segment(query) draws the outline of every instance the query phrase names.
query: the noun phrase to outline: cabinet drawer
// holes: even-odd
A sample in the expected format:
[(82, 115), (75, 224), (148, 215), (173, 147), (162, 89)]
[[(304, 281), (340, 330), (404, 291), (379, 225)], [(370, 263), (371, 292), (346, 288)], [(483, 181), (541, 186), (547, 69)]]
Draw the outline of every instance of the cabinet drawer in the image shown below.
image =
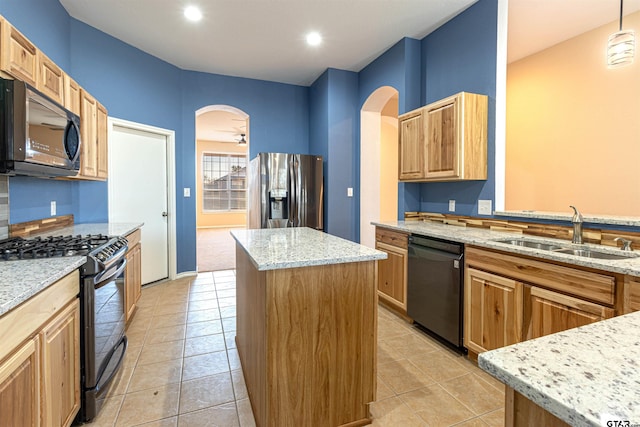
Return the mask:
[(136, 246), (141, 240), (141, 229), (136, 229), (136, 230), (128, 234), (126, 237), (129, 243), (128, 245), (129, 249), (130, 250)]
[(615, 297), (615, 277), (607, 275), (556, 264), (522, 256), (517, 256), (500, 252), (494, 252), (468, 246), (465, 252), (466, 263), (482, 269), (486, 269), (496, 273), (510, 277), (553, 290), (613, 306)]
[(402, 232), (394, 231), (378, 227), (376, 227), (376, 242), (378, 242), (390, 245), (401, 248), (406, 249), (408, 248), (408, 234)]

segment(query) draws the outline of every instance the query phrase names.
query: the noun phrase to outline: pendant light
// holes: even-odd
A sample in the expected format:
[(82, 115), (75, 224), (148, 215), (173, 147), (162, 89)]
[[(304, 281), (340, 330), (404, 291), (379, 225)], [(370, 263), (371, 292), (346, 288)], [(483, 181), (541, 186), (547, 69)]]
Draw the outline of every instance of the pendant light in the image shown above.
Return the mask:
[(625, 66), (633, 63), (635, 54), (635, 32), (631, 30), (622, 31), (623, 9), (623, 0), (620, 0), (620, 10), (619, 31), (609, 36), (607, 48), (607, 62), (608, 68), (615, 68)]

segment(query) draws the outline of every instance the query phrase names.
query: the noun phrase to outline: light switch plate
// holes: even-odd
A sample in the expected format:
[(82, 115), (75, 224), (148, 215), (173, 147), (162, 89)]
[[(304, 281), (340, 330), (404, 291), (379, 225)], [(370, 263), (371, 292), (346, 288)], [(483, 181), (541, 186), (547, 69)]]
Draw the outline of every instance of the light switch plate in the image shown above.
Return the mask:
[(56, 201), (51, 201), (50, 208), (51, 216), (55, 216), (57, 211)]
[(490, 200), (478, 200), (478, 214), (483, 215), (491, 215), (492, 213), (492, 201)]
[(449, 200), (449, 205), (448, 210), (451, 212), (455, 212), (455, 205), (456, 201), (454, 200)]
[(184, 193), (184, 197), (190, 197), (190, 188), (185, 188), (183, 189)]
[(349, 187), (348, 189), (347, 187), (347, 196), (349, 197), (353, 197), (353, 188)]

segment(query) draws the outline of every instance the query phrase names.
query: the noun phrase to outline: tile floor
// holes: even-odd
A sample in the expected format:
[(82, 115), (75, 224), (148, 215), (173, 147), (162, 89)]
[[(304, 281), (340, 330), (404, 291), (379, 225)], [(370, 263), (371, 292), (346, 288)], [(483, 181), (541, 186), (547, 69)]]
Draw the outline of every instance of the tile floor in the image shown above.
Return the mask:
[[(129, 346), (124, 364), (109, 392), (99, 415), (92, 426), (243, 426), (255, 426), (235, 345), (235, 274), (233, 270), (199, 273), (196, 279), (183, 279), (144, 288), (136, 314), (127, 331)], [(403, 427), (416, 426), (502, 426), (504, 417), (504, 390), (501, 384), (480, 370), (475, 365), (400, 319), (380, 306), (378, 328), (378, 380), (377, 401), (370, 406), (375, 426)]]

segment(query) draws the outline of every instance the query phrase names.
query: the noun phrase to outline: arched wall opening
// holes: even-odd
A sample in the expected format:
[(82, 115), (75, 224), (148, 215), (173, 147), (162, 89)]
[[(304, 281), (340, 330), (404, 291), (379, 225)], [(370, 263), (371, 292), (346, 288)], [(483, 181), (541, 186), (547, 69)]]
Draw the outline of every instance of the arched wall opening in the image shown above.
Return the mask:
[[(249, 115), (243, 111), (235, 107), (227, 105), (208, 105), (196, 111), (196, 212), (196, 227), (201, 228), (215, 228), (244, 227), (247, 223), (247, 209), (239, 209), (229, 201), (229, 209), (225, 211), (218, 206), (212, 206), (214, 196), (211, 191), (205, 189), (205, 181), (219, 180), (224, 177), (225, 172), (220, 176), (215, 175), (206, 177), (203, 164), (205, 155), (228, 156), (232, 159), (238, 156), (243, 156), (244, 164), (236, 165), (237, 160), (231, 160), (233, 169), (228, 175), (233, 173), (235, 181), (243, 179), (242, 175), (244, 170), (244, 181), (248, 179), (247, 173), (249, 162)], [(246, 144), (238, 144), (243, 137)], [(208, 187), (214, 187), (215, 183), (209, 182)], [(240, 193), (232, 191), (235, 195)], [(227, 195), (230, 200), (231, 195)]]
[(361, 110), (360, 175), (360, 243), (370, 247), (375, 247), (375, 227), (371, 225), (371, 221), (391, 221), (397, 219), (398, 211), (398, 181), (397, 177), (398, 159), (398, 114), (399, 92), (391, 86), (384, 86), (375, 90), (365, 101)]

